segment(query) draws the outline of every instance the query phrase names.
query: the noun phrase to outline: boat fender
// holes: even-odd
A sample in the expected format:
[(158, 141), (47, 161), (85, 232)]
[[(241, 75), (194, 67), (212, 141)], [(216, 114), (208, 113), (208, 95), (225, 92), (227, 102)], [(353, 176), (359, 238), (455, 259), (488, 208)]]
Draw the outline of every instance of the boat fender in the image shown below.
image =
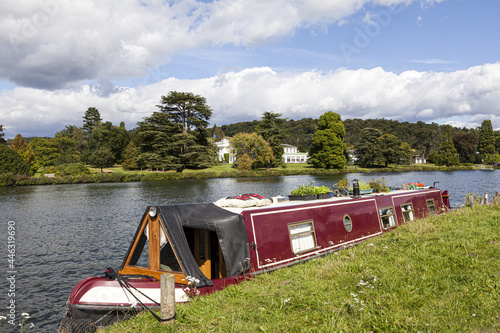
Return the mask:
[(61, 322), (58, 333), (87, 333), (85, 332), (91, 333), (96, 332), (96, 326), (94, 322), (90, 319), (76, 319), (65, 317)]

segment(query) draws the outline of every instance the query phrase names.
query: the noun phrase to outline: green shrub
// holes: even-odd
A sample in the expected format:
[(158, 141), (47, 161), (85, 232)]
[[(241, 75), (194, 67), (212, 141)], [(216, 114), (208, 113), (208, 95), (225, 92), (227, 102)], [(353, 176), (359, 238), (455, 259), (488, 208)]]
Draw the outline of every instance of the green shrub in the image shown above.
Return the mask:
[(15, 184), (15, 179), (13, 173), (9, 172), (8, 173), (4, 173), (0, 174), (0, 186), (11, 186)]
[(95, 177), (94, 179), (93, 175), (86, 174), (82, 174), (75, 177), (75, 182), (80, 183), (91, 183), (95, 182)]
[(143, 174), (126, 174), (124, 178), (124, 181), (127, 182), (137, 182), (142, 180)]
[(83, 174), (91, 174), (90, 170), (83, 164), (81, 163), (73, 163), (69, 164), (63, 164), (56, 166), (52, 166), (47, 169), (46, 173), (53, 173), (57, 176), (68, 176), (70, 175), (75, 176)]
[(16, 150), (2, 144), (0, 144), (0, 173), (11, 173), (16, 175), (19, 174), (31, 175), (30, 167), (19, 154)]

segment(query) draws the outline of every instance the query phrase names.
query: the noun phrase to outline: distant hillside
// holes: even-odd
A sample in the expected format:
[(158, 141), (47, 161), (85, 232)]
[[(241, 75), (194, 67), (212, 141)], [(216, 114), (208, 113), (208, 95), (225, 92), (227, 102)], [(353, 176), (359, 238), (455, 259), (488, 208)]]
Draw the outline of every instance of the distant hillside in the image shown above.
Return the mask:
[[(346, 133), (344, 142), (351, 147), (356, 147), (359, 143), (361, 131), (365, 128), (369, 127), (378, 129), (385, 134), (393, 134), (401, 140), (407, 142), (412, 148), (420, 150), (426, 154), (433, 150), (437, 150), (441, 142), (442, 128), (449, 125), (439, 125), (435, 123), (430, 124), (420, 121), (415, 123), (401, 122), (395, 120), (379, 119), (347, 119), (343, 121)], [(299, 120), (287, 120), (285, 128), (286, 136), (283, 142), (308, 150), (311, 145), (312, 136), (317, 127), (317, 119), (308, 118), (304, 118)], [(225, 136), (231, 137), (240, 132), (249, 133), (254, 132), (260, 121), (255, 120), (251, 122), (243, 122), (220, 126)], [(477, 133), (475, 129), (456, 128), (452, 127), (452, 134), (460, 134)]]
[[(312, 140), (312, 136), (317, 127), (317, 119), (308, 118), (304, 118), (300, 120), (287, 120), (284, 129), (286, 137), (284, 138), (282, 143), (287, 143), (298, 147), (305, 151), (309, 149)], [(243, 122), (220, 126), (225, 136), (231, 137), (241, 132), (246, 133), (252, 133), (260, 122), (260, 121), (255, 120), (251, 122)]]

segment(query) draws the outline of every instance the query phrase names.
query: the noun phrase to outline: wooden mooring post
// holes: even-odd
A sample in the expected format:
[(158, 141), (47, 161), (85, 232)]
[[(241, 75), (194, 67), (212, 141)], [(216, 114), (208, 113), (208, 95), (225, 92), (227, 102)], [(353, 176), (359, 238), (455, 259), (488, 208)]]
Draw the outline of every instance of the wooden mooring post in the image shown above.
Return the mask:
[[(482, 205), (488, 205), (490, 204), (495, 205), (500, 204), (500, 194), (497, 190), (490, 200), (489, 195), (488, 193), (485, 193), (483, 197), (479, 199), (477, 204)], [(474, 207), (476, 203), (473, 195), (469, 195), (468, 200), (468, 204), (472, 207)]]
[(469, 195), (469, 203), (471, 207), (474, 207), (475, 201), (474, 197), (473, 195)]
[[(161, 319), (173, 318), (175, 315), (175, 275), (166, 273), (160, 276), (161, 298)], [(162, 324), (167, 325), (173, 325), (175, 319), (170, 320), (162, 322)]]

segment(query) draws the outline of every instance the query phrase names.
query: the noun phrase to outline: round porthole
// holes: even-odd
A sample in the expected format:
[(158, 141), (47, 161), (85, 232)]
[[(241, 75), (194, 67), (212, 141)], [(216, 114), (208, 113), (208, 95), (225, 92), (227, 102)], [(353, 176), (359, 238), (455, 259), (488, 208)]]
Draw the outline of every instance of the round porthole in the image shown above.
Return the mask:
[(352, 221), (349, 215), (346, 214), (344, 217), (344, 226), (347, 232), (351, 232), (352, 230)]

